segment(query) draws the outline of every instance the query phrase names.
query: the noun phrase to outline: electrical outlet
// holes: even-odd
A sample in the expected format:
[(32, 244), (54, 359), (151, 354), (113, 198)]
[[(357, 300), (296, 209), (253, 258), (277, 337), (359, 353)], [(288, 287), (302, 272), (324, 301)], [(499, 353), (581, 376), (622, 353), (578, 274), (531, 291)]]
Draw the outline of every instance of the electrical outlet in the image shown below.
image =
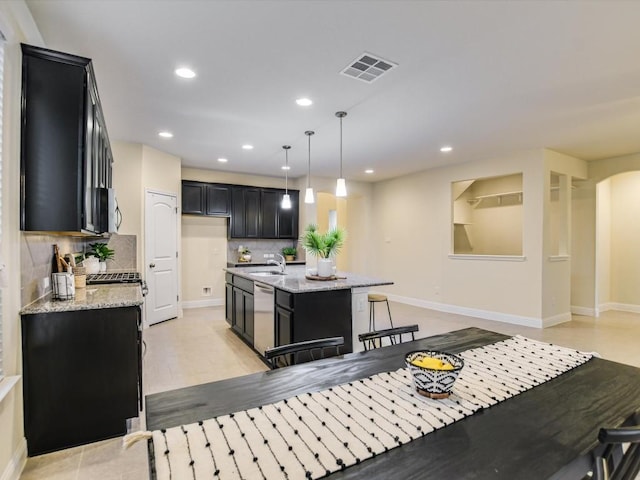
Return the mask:
[(202, 296), (211, 296), (212, 288), (208, 286), (204, 286), (206, 287), (202, 287)]
[(269, 255), (265, 253), (264, 255), (263, 253), (263, 258), (269, 258)]
[(49, 277), (45, 277), (42, 279), (43, 285), (43, 289), (45, 289), (49, 288), (50, 284), (50, 279)]

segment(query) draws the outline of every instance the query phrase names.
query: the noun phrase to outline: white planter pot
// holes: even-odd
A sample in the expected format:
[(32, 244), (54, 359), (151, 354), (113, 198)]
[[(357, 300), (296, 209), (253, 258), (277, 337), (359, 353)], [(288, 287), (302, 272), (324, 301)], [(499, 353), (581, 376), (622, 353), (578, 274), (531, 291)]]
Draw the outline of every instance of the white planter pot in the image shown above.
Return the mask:
[(89, 274), (94, 274), (99, 273), (100, 266), (99, 263), (98, 259), (95, 257), (87, 257), (82, 263), (82, 267), (83, 265), (86, 269), (86, 273)]
[(321, 277), (329, 277), (334, 274), (333, 267), (333, 263), (331, 259), (324, 259), (320, 258), (322, 259), (318, 259), (317, 268), (317, 275)]
[(99, 264), (99, 272), (102, 273), (106, 272), (107, 268), (106, 261), (100, 261)]

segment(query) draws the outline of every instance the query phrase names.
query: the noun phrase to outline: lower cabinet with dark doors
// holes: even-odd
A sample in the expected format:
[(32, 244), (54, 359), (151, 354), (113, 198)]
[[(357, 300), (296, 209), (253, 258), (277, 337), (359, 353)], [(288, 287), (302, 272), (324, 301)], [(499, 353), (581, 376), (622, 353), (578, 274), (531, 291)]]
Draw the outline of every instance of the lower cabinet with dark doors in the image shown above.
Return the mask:
[(253, 290), (254, 286), (253, 281), (227, 273), (226, 276), (226, 294), (225, 311), (227, 321), (234, 330), (248, 343), (253, 347), (254, 335), (254, 297)]
[(46, 453), (125, 434), (127, 429), (127, 419), (137, 417), (142, 407), (142, 362), (141, 311), (138, 306), (32, 314), (22, 315), (22, 332), (24, 428), (30, 456)]
[[(345, 345), (340, 350), (341, 354), (352, 352), (352, 331), (351, 290), (347, 289), (301, 293), (294, 294), (280, 289), (276, 289), (275, 296), (275, 346), (327, 337), (340, 336), (344, 337)], [(302, 362), (308, 360), (301, 355), (298, 360)]]

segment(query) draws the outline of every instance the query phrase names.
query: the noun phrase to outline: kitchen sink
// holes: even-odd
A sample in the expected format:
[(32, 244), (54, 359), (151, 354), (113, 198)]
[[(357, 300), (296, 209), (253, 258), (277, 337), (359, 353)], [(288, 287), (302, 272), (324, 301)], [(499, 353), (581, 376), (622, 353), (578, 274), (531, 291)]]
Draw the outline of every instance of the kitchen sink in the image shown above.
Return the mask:
[(256, 271), (254, 272), (247, 272), (251, 275), (256, 276), (265, 276), (263, 277), (270, 276), (277, 276), (286, 275), (286, 273), (278, 271)]

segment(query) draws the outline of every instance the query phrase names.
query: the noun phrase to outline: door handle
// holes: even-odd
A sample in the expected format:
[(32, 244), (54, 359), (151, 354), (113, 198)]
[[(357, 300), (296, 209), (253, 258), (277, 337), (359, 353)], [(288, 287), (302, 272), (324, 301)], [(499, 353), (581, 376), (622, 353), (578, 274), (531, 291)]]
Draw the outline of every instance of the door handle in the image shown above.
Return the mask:
[(150, 263), (149, 266), (149, 268), (155, 268), (156, 264), (155, 266), (155, 263)]

